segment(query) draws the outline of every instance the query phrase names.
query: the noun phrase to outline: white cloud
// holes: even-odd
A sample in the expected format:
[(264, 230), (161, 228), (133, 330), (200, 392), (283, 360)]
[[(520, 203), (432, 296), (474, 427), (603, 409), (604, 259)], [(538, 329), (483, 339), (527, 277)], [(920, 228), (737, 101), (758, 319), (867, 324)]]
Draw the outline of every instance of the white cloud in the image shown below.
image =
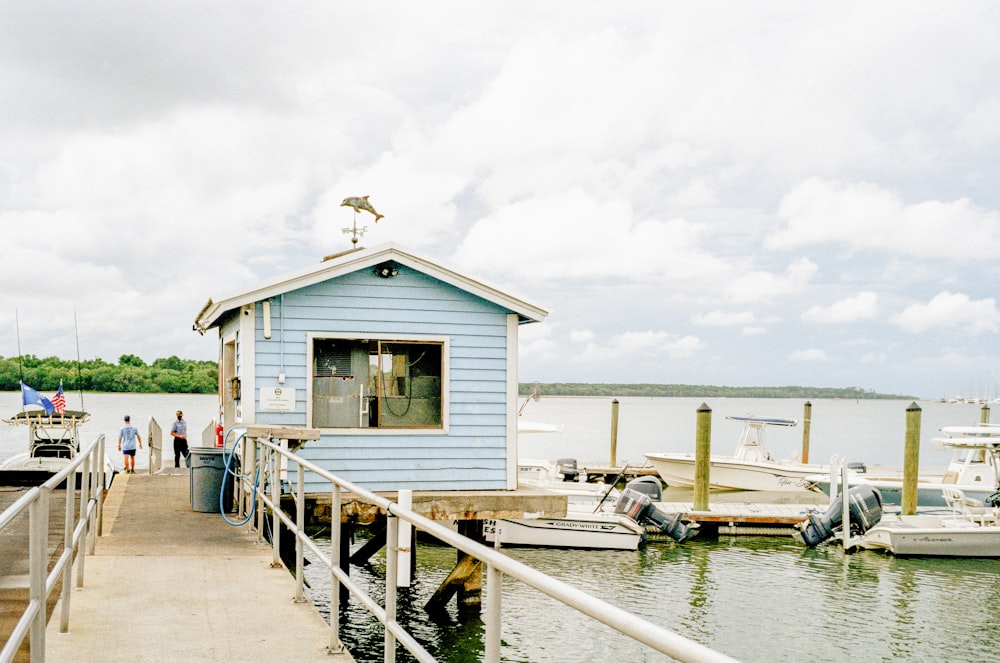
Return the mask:
[(808, 322), (829, 323), (844, 323), (872, 319), (876, 317), (878, 310), (878, 295), (874, 292), (865, 291), (859, 293), (855, 296), (842, 299), (827, 307), (815, 306), (809, 308), (802, 314), (802, 319)]
[(704, 314), (698, 314), (692, 318), (692, 322), (697, 325), (724, 327), (727, 326), (741, 326), (753, 323), (756, 319), (755, 314), (751, 311), (728, 312), (719, 310), (715, 310)]
[(778, 274), (762, 271), (753, 271), (734, 278), (726, 288), (727, 294), (734, 301), (747, 302), (745, 301), (757, 302), (795, 294), (803, 290), (818, 271), (818, 266), (812, 261), (807, 258), (800, 258), (787, 267), (783, 274)]
[(973, 300), (966, 294), (942, 291), (925, 304), (912, 304), (889, 320), (908, 333), (916, 334), (935, 329), (947, 329), (966, 336), (1000, 332), (1000, 313), (993, 298)]
[(626, 332), (610, 338), (606, 344), (591, 343), (575, 361), (594, 361), (607, 362), (612, 359), (623, 358), (630, 358), (640, 363), (656, 357), (678, 358), (691, 357), (703, 350), (705, 344), (696, 337), (688, 335), (682, 336), (660, 331), (643, 331), (639, 332)]
[(794, 362), (827, 362), (831, 359), (823, 349), (811, 348), (793, 351), (788, 357), (788, 360)]
[(702, 227), (683, 219), (659, 220), (638, 220), (628, 203), (620, 200), (598, 200), (578, 188), (556, 195), (539, 195), (530, 200), (500, 207), (490, 216), (475, 223), (450, 260), (458, 266), (486, 273), (504, 272), (524, 279), (543, 280), (618, 278), (632, 280), (663, 279), (683, 281), (712, 276), (729, 269), (724, 263), (701, 248)]
[(957, 260), (993, 260), (1000, 249), (1000, 212), (980, 209), (964, 198), (950, 202), (928, 201), (912, 204), (904, 204), (896, 194), (874, 184), (846, 184), (811, 178), (797, 186), (782, 199), (778, 214), (785, 224), (765, 241), (766, 246), (776, 249), (786, 249), (831, 242), (845, 245), (853, 250), (875, 250), (931, 258), (945, 258)]

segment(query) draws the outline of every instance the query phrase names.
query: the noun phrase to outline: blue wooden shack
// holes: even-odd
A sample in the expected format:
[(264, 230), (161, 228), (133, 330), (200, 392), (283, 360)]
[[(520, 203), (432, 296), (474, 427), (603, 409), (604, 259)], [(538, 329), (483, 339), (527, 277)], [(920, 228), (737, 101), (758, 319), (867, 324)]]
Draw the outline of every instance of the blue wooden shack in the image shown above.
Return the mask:
[[(309, 442), (299, 453), (332, 472), (376, 492), (409, 488), (424, 491), (516, 489), (517, 485), (517, 441), (518, 331), (521, 324), (541, 321), (548, 313), (540, 308), (390, 243), (370, 248), (358, 248), (325, 258), (319, 263), (240, 292), (210, 299), (195, 319), (195, 331), (218, 329), (221, 419), (227, 430), (235, 425), (270, 424), (320, 429), (322, 439)], [(307, 492), (322, 489), (319, 483), (308, 482)]]

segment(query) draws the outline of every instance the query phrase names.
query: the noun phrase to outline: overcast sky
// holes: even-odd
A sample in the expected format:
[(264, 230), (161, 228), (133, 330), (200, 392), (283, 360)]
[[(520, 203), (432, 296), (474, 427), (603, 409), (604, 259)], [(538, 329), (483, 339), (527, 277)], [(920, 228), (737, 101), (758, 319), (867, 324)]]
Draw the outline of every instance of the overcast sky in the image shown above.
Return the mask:
[(0, 356), (16, 356), (15, 310), (24, 354), (75, 358), (74, 311), (82, 358), (216, 358), (216, 339), (192, 332), (192, 321), (207, 300), (300, 268), (352, 245), (342, 230), (355, 220), (342, 198), (366, 194), (384, 219), (361, 215), (364, 247), (391, 241), (550, 311), (544, 323), (521, 327), (520, 380), (852, 387), (931, 398), (959, 395), (996, 397), (1000, 388), (1000, 311), (996, 302), (1000, 249), (1000, 13), (996, 3), (536, 2), (471, 3), (197, 2), (12, 1), (0, 10)]

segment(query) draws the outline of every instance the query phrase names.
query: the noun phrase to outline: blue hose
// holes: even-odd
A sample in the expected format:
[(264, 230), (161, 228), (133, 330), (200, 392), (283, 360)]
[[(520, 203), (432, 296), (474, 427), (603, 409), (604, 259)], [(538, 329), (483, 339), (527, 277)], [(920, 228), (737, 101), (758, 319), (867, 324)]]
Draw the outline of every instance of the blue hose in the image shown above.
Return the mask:
[[(255, 513), (260, 476), (260, 463), (257, 464), (253, 484), (253, 497), (250, 511), (244, 520), (238, 522), (229, 519), (225, 512), (225, 491), (227, 478), (231, 475), (236, 479), (247, 479), (250, 475), (242, 475), (234, 471), (230, 465), (237, 445), (246, 435), (246, 426), (234, 426), (224, 435), (222, 455), (225, 463), (225, 470), (221, 484), (219, 497), (220, 513), (225, 521), (232, 526), (242, 526), (249, 522), (253, 517)], [(235, 429), (244, 429), (235, 439), (229, 453), (226, 453), (226, 442)]]

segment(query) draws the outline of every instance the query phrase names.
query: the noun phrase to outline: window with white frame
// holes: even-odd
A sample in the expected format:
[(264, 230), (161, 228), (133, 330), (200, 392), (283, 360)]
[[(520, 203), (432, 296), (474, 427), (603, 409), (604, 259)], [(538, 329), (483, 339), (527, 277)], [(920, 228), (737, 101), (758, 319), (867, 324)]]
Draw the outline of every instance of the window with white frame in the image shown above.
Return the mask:
[(445, 342), (440, 340), (355, 339), (346, 338), (312, 338), (312, 427), (321, 428), (442, 429), (444, 401)]

